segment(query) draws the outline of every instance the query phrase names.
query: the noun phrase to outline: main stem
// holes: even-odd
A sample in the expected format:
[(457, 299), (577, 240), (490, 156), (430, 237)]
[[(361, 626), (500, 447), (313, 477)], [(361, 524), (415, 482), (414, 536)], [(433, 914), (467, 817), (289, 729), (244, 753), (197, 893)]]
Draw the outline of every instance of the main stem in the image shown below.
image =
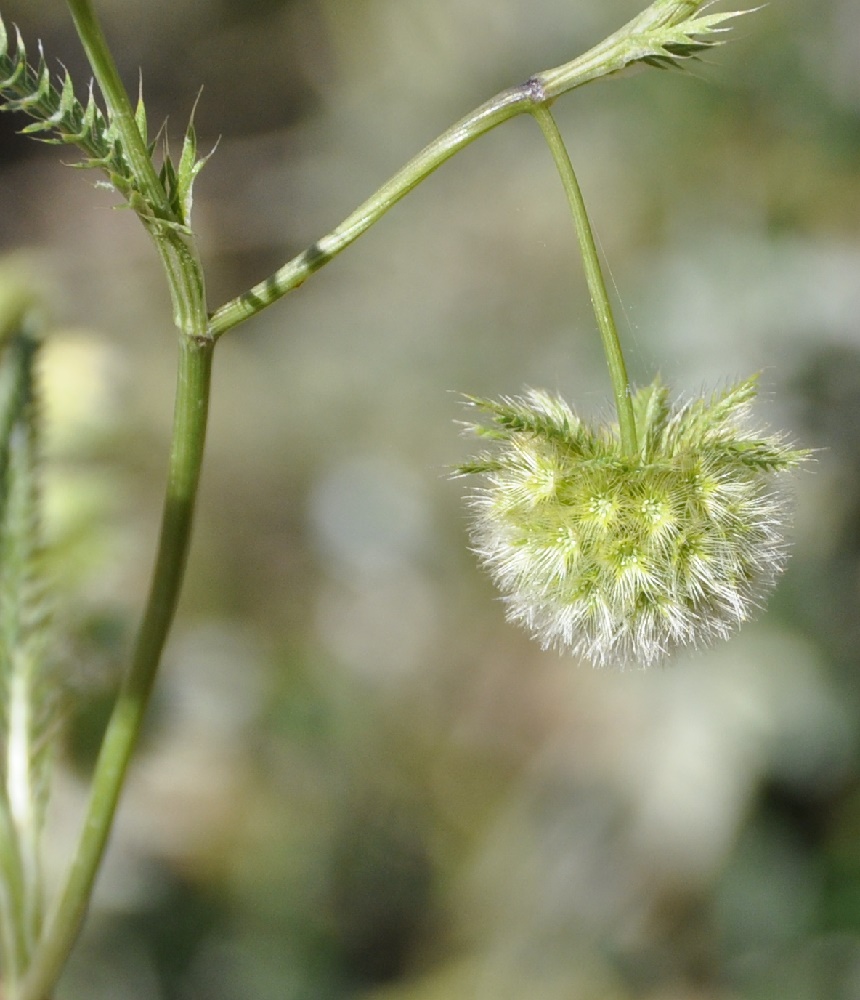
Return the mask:
[(580, 188), (562, 136), (549, 109), (542, 105), (530, 110), (541, 127), (552, 154), (567, 196), (576, 231), (593, 308), (601, 336), (603, 348), (612, 382), (619, 425), (622, 448), (625, 455), (632, 456), (637, 453), (637, 434), (628, 376), (620, 342), (600, 263), (592, 229)]
[(97, 760), (84, 829), (65, 886), (25, 978), (20, 1000), (43, 1000), (52, 989), (71, 950), (85, 916), (98, 868), (106, 845), (128, 765), (135, 748), (166, 639), (174, 617), (186, 565), (206, 432), (214, 343), (210, 340), (180, 337), (173, 433), (159, 545), (148, 601), (137, 638), (132, 664), (119, 693)]
[(208, 419), (214, 339), (207, 335), (207, 311), (203, 276), (193, 239), (156, 220), (171, 220), (170, 206), (134, 118), (134, 114), (90, 0), (67, 0), (86, 53), (133, 169), (138, 189), (155, 218), (140, 216), (159, 252), (173, 301), (175, 323), (180, 331), (174, 419), (160, 535), (153, 575), (130, 666), (117, 697), (96, 762), (85, 821), (67, 877), (15, 1000), (45, 1000), (57, 981), (83, 923), (107, 842), (131, 757), (137, 745), (160, 660), (177, 607), (188, 555)]

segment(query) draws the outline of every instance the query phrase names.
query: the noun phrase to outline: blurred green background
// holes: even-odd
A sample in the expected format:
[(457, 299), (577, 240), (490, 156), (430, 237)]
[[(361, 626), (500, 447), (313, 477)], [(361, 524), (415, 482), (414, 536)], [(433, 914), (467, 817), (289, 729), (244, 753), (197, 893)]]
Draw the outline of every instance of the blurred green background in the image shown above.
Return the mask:
[[(503, 609), (469, 553), (461, 486), (446, 474), (470, 449), (458, 435), (458, 391), (498, 396), (531, 384), (561, 391), (584, 413), (607, 413), (609, 389), (562, 193), (536, 125), (517, 119), (457, 157), (303, 288), (219, 345), (210, 444), (186, 594), (89, 922), (56, 1000), (858, 1000), (860, 992), (860, 14), (855, 0), (780, 0), (736, 23), (730, 44), (683, 74), (647, 70), (570, 94), (556, 106), (619, 295), (619, 323), (636, 379), (660, 372), (681, 397), (762, 369), (761, 419), (818, 452), (814, 472), (798, 476), (793, 559), (767, 611), (729, 643), (647, 673), (599, 672), (539, 648), (503, 620)], [(221, 142), (196, 187), (195, 212), (214, 308), (331, 229), (429, 139), (494, 92), (578, 54), (640, 10), (634, 0), (98, 0), (129, 88), (142, 70), (149, 114), (178, 142), (197, 93), (201, 147)], [(40, 284), (52, 319), (43, 372), (48, 410), (48, 525), (56, 548), (63, 663), (73, 695), (46, 850), (58, 878), (80, 820), (88, 771), (146, 587), (155, 537), (171, 409), (174, 347), (167, 296), (142, 228), (85, 174), (61, 166), (76, 156), (14, 135), (21, 122), (1, 116), (0, 170), (2, 281), (15, 271)], [(82, 93), (89, 75), (61, 1), (1, 0), (0, 13), (72, 70)]]

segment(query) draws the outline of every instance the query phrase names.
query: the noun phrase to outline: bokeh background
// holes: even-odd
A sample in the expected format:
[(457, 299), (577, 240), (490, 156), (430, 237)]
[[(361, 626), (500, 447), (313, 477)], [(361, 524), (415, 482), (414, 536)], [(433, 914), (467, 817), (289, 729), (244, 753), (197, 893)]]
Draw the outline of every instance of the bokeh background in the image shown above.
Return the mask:
[[(631, 369), (640, 381), (659, 371), (681, 397), (761, 369), (765, 389), (757, 417), (817, 451), (814, 469), (797, 477), (794, 556), (767, 611), (729, 643), (649, 672), (601, 672), (540, 648), (503, 620), (503, 609), (469, 553), (461, 486), (446, 471), (468, 454), (457, 393), (513, 394), (527, 384), (561, 391), (584, 413), (607, 413), (609, 390), (562, 193), (535, 124), (517, 119), (457, 157), (301, 290), (224, 339), (218, 350), (211, 438), (186, 593), (87, 928), (56, 1000), (858, 1000), (860, 989), (860, 9), (854, 0), (780, 0), (737, 22), (730, 44), (683, 74), (648, 70), (579, 90), (556, 105), (612, 275)], [(334, 226), (423, 144), (494, 92), (578, 54), (640, 10), (636, 0), (98, 0), (129, 88), (142, 70), (149, 114), (178, 142), (195, 97), (201, 146), (220, 144), (197, 184), (195, 210), (213, 307), (242, 291)], [(0, 116), (0, 275), (40, 287), (52, 327), (45, 353), (47, 523), (54, 544), (62, 661), (71, 696), (46, 848), (55, 879), (69, 858), (95, 749), (143, 600), (155, 538), (171, 410), (174, 344), (166, 293), (143, 230), (90, 175), (62, 167), (76, 156), (14, 135), (21, 122)], [(0, 13), (72, 70), (82, 91), (89, 76), (61, 1), (1, 0)]]

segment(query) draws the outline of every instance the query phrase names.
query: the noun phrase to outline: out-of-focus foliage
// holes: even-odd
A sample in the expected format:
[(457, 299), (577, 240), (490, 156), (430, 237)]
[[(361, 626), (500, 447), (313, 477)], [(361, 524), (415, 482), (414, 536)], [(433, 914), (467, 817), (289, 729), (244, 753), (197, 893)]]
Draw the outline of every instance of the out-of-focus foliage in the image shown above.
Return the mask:
[[(742, 20), (730, 43), (684, 74), (650, 71), (583, 89), (556, 105), (620, 297), (619, 320), (637, 380), (661, 376), (680, 395), (763, 368), (764, 421), (818, 452), (816, 472), (799, 476), (794, 556), (767, 613), (728, 644), (652, 673), (597, 671), (541, 650), (503, 622), (503, 611), (468, 551), (460, 489), (445, 473), (466, 457), (456, 391), (498, 397), (534, 384), (566, 395), (582, 414), (605, 412), (610, 395), (562, 193), (536, 126), (517, 120), (458, 157), (304, 288), (219, 344), (211, 439), (186, 596), (88, 928), (58, 999), (363, 1000), (850, 1000), (860, 994), (860, 680), (858, 676), (860, 456), (860, 10), (852, 0), (784, 0)], [(493, 92), (573, 56), (638, 12), (635, 0), (222, 0), (99, 0), (129, 88), (142, 68), (150, 122), (165, 118), (175, 142), (202, 83), (196, 122), (201, 150), (222, 139), (194, 194), (213, 307), (259, 279), (336, 224), (422, 144)], [(0, 249), (22, 253), (47, 286), (55, 327), (42, 364), (50, 425), (46, 476), (57, 575), (69, 594), (57, 613), (71, 631), (63, 662), (82, 708), (68, 722), (65, 766), (54, 788), (51, 864), (59, 872), (82, 808), (84, 782), (150, 571), (169, 424), (174, 348), (169, 302), (144, 233), (133, 218), (2, 117)], [(2, 0), (3, 19), (87, 79), (63, 5)]]

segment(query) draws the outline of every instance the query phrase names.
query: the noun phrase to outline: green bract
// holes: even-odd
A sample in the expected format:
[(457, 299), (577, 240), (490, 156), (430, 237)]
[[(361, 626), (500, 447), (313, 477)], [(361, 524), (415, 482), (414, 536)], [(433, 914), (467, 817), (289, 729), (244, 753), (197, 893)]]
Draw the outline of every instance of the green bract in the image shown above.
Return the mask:
[(682, 645), (698, 646), (723, 637), (749, 616), (784, 565), (787, 504), (775, 481), (777, 474), (798, 465), (807, 454), (787, 447), (778, 437), (756, 434), (742, 426), (756, 391), (755, 377), (711, 397), (696, 399), (672, 410), (666, 388), (658, 382), (634, 394), (638, 452), (625, 456), (616, 426), (592, 427), (580, 420), (562, 399), (537, 390), (499, 401), (470, 398), (470, 403), (490, 416), (490, 425), (470, 425), (474, 432), (497, 441), (497, 447), (457, 470), (462, 474), (484, 473), (486, 484), (471, 495), (474, 548), (505, 597), (509, 619), (523, 623), (546, 646), (568, 649), (600, 666), (612, 663), (650, 665)]
[(76, 166), (103, 170), (111, 184), (147, 224), (172, 227), (189, 234), (193, 182), (209, 157), (198, 157), (193, 117), (186, 130), (179, 160), (174, 165), (161, 132), (150, 142), (145, 106), (141, 94), (134, 115), (135, 124), (150, 158), (162, 138), (163, 154), (158, 178), (164, 192), (165, 205), (152, 205), (135, 172), (133, 159), (114, 120), (99, 107), (91, 85), (85, 104), (75, 97), (73, 81), (65, 68), (54, 82), (41, 48), (36, 63), (30, 64), (22, 36), (16, 29), (14, 51), (10, 46), (5, 24), (0, 16), (0, 111), (20, 112), (35, 120), (21, 131), (52, 144), (76, 145), (86, 156)]

